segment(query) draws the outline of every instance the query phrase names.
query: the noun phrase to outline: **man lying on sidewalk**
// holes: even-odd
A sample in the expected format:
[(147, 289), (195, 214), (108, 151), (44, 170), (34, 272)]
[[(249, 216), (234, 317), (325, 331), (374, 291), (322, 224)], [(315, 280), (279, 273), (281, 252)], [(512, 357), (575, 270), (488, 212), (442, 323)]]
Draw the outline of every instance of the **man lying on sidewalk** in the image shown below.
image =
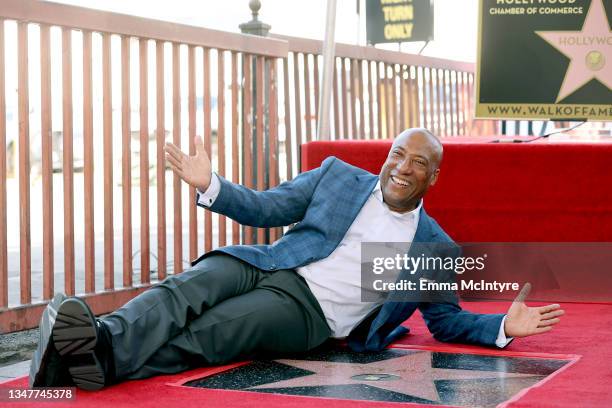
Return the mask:
[(270, 190), (259, 192), (232, 183), (213, 173), (201, 139), (196, 137), (196, 155), (188, 156), (171, 143), (166, 145), (166, 158), (175, 173), (184, 181), (198, 190), (198, 205), (227, 216), (241, 224), (262, 228), (295, 225), (272, 245), (239, 245), (220, 248), (205, 254), (188, 271), (166, 278), (103, 319), (96, 319), (84, 301), (59, 295), (50, 302), (41, 319), (39, 344), (31, 364), (30, 381), (31, 386), (63, 386), (74, 384), (84, 389), (95, 390), (120, 381), (173, 373), (202, 365), (221, 364), (259, 354), (308, 351), (330, 338), (346, 338), (350, 347), (357, 351), (379, 351), (408, 331), (400, 325), (419, 308), (432, 335), (440, 341), (469, 343), (503, 347), (514, 337), (523, 337), (550, 331), (563, 313), (559, 306), (527, 307), (523, 301), (530, 287), (525, 286), (506, 314), (474, 314), (459, 308), (456, 296), (444, 302), (396, 302), (384, 297), (372, 302), (362, 302), (360, 286), (360, 242), (420, 242), (452, 245), (452, 240), (424, 210), (423, 197), (439, 176), (443, 150), (440, 141), (426, 129), (407, 129), (395, 139), (378, 176), (331, 157), (325, 160), (319, 168), (301, 174), (294, 179)]

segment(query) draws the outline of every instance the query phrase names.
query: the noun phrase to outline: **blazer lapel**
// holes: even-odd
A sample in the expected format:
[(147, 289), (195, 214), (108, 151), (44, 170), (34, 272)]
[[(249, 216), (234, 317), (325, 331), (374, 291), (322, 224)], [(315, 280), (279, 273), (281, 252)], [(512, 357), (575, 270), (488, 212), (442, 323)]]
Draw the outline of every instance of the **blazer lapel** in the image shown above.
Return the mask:
[(371, 174), (364, 174), (355, 176), (356, 184), (356, 188), (352, 191), (354, 194), (349, 196), (345, 203), (347, 214), (351, 220), (355, 219), (369, 197), (378, 180), (378, 176)]
[[(435, 253), (435, 238), (437, 234), (433, 226), (432, 220), (425, 211), (423, 207), (421, 207), (420, 215), (416, 233), (411, 246), (408, 252), (408, 257), (417, 257), (424, 253), (426, 255)], [(397, 279), (404, 279), (406, 271), (402, 270)]]
[(344, 215), (337, 219), (336, 221), (342, 220), (338, 228), (335, 228), (333, 240), (340, 242), (355, 219), (369, 197), (379, 177), (372, 174), (362, 174), (350, 177), (352, 178), (342, 181), (342, 189), (349, 193), (344, 195), (340, 199), (336, 198), (337, 202), (333, 213)]
[(431, 218), (429, 217), (422, 205), (419, 216), (419, 221), (413, 242), (423, 243), (426, 242), (431, 242), (433, 237), (436, 235), (433, 230)]

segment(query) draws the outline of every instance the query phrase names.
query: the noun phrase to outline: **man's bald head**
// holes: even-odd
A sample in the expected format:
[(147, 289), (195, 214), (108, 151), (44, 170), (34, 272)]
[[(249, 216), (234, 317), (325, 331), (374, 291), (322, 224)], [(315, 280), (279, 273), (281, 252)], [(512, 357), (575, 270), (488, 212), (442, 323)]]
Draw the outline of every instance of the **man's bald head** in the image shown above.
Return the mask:
[(426, 128), (411, 128), (405, 130), (396, 137), (393, 142), (392, 149), (396, 146), (405, 144), (410, 138), (417, 138), (429, 145), (431, 152), (431, 164), (435, 166), (434, 168), (439, 168), (443, 157), (443, 146), (439, 139)]
[(409, 211), (417, 207), (421, 199), (430, 187), (434, 185), (437, 180), (443, 153), (442, 143), (428, 130), (423, 128), (412, 128), (404, 131), (396, 137), (389, 152), (387, 159), (383, 165), (379, 177), (384, 201), (392, 211), (401, 212)]

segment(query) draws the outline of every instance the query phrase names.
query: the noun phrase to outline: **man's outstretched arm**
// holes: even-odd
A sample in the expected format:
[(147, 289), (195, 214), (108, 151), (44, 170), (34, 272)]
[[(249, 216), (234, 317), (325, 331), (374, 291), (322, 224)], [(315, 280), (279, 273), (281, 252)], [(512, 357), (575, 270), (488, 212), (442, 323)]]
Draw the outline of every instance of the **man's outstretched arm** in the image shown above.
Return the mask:
[(461, 309), (456, 303), (421, 303), (420, 308), (429, 330), (437, 340), (448, 342), (475, 343), (495, 346), (501, 329), (507, 338), (525, 337), (550, 331), (564, 313), (559, 304), (554, 304), (538, 307), (530, 307), (525, 304), (525, 300), (531, 289), (531, 285), (526, 283), (508, 310), (507, 314), (476, 314)]
[(187, 155), (172, 143), (167, 143), (165, 148), (167, 160), (172, 170), (184, 181), (201, 192), (206, 192), (215, 176), (220, 184), (218, 193), (213, 202), (206, 206), (210, 210), (227, 216), (244, 225), (259, 227), (272, 227), (288, 225), (302, 220), (323, 171), (319, 168), (301, 174), (292, 180), (266, 191), (255, 191), (240, 185), (232, 183), (217, 175), (213, 175), (210, 160), (204, 148), (203, 141), (199, 136), (194, 139), (196, 150), (196, 155), (192, 156)]

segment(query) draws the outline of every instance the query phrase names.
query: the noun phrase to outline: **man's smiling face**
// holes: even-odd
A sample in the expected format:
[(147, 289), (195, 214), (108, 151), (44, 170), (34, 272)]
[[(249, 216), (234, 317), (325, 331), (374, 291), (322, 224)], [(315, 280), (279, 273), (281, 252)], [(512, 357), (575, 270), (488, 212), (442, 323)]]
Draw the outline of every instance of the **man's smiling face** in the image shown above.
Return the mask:
[(430, 186), (435, 185), (439, 172), (439, 166), (442, 156), (442, 145), (427, 129), (408, 129), (398, 136), (394, 141), (387, 158), (380, 171), (380, 181), (384, 201), (392, 211), (401, 212), (410, 211), (417, 207), (420, 200), (425, 194)]

